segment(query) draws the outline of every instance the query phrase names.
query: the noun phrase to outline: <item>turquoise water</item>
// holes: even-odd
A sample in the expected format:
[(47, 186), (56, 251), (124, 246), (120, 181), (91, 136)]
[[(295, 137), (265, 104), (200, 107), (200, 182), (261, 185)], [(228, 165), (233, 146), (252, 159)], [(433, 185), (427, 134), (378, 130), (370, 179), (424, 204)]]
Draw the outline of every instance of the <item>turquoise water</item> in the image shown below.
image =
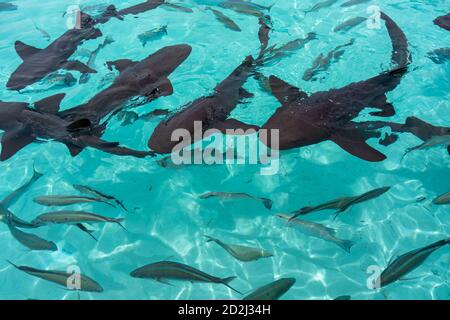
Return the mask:
[[(405, 150), (422, 142), (411, 134), (402, 134), (396, 143), (388, 147), (377, 146), (389, 159), (380, 163), (365, 162), (349, 155), (331, 142), (282, 152), (280, 172), (272, 176), (261, 176), (259, 165), (186, 166), (179, 168), (161, 168), (153, 158), (141, 159), (114, 156), (88, 148), (73, 159), (63, 144), (56, 142), (31, 144), (7, 161), (0, 163), (0, 194), (4, 197), (31, 178), (33, 163), (44, 175), (10, 210), (27, 221), (50, 210), (31, 201), (37, 196), (77, 194), (71, 184), (85, 184), (123, 200), (130, 213), (101, 204), (72, 205), (66, 209), (89, 211), (113, 217), (125, 217), (126, 232), (114, 224), (96, 226), (97, 243), (75, 227), (57, 226), (39, 228), (35, 233), (56, 243), (59, 249), (55, 252), (30, 252), (13, 238), (5, 225), (0, 225), (0, 299), (76, 299), (76, 294), (59, 289), (56, 285), (30, 276), (11, 267), (5, 260), (41, 269), (64, 270), (71, 265), (78, 265), (83, 273), (97, 280), (105, 290), (101, 293), (81, 293), (82, 299), (241, 299), (240, 295), (221, 285), (178, 283), (172, 286), (130, 277), (129, 272), (143, 265), (167, 259), (185, 263), (219, 277), (238, 276), (232, 285), (244, 293), (282, 277), (296, 277), (296, 283), (282, 299), (331, 299), (345, 294), (355, 299), (450, 299), (449, 247), (441, 248), (405, 279), (380, 290), (367, 289), (367, 268), (374, 265), (384, 268), (392, 257), (446, 238), (450, 235), (449, 208), (432, 204), (434, 198), (450, 190), (449, 159), (446, 149), (441, 147), (411, 153), (401, 162)], [(105, 36), (110, 36), (116, 41), (100, 51), (95, 68), (99, 73), (92, 75), (88, 83), (62, 89), (43, 91), (48, 85), (36, 84), (21, 93), (5, 90), (8, 78), (21, 62), (14, 49), (16, 39), (39, 48), (50, 44), (34, 26), (44, 29), (54, 40), (67, 30), (63, 11), (77, 2), (53, 0), (17, 0), (18, 11), (0, 12), (0, 100), (33, 102), (60, 92), (67, 93), (61, 107), (65, 109), (82, 104), (113, 80), (104, 62), (125, 58), (139, 61), (164, 46), (185, 43), (193, 46), (192, 54), (170, 77), (175, 93), (140, 107), (136, 111), (141, 115), (156, 109), (176, 110), (190, 101), (207, 94), (250, 54), (256, 55), (259, 47), (257, 18), (226, 10), (222, 10), (242, 28), (240, 33), (224, 28), (211, 12), (200, 10), (205, 2), (184, 1), (183, 5), (194, 8), (191, 14), (161, 7), (121, 21), (114, 19), (99, 27)], [(261, 69), (264, 74), (277, 76), (309, 93), (338, 87), (373, 76), (390, 67), (391, 44), (383, 23), (381, 29), (369, 29), (362, 24), (347, 32), (334, 33), (333, 28), (350, 17), (367, 16), (367, 6), (376, 4), (398, 23), (408, 37), (413, 63), (398, 88), (387, 95), (398, 113), (388, 120), (403, 122), (407, 116), (416, 116), (435, 125), (450, 126), (449, 101), (450, 63), (436, 65), (426, 55), (436, 48), (449, 47), (450, 33), (434, 25), (432, 19), (447, 13), (447, 1), (371, 1), (354, 7), (340, 8), (342, 1), (316, 12), (304, 14), (316, 1), (279, 1), (270, 12), (273, 23), (270, 44), (282, 44), (315, 31), (319, 36), (304, 48)], [(360, 194), (385, 185), (393, 186), (391, 190), (380, 198), (358, 205), (334, 220), (329, 211), (313, 214), (306, 219), (337, 229), (337, 237), (356, 241), (349, 254), (335, 245), (288, 228), (274, 214), (288, 212), (343, 196)], [(273, 96), (261, 90), (257, 82), (251, 78), (244, 87), (256, 97), (237, 107), (231, 116), (245, 122), (262, 125), (280, 104)], [(109, 124), (104, 138), (141, 150), (147, 149), (147, 141), (161, 118), (141, 120), (124, 127), (116, 117)], [(218, 246), (205, 242), (205, 233), (226, 242), (261, 247), (274, 253), (274, 257), (248, 263), (238, 262)], [(302, 76), (319, 54), (328, 52), (353, 38), (355, 41), (318, 81), (303, 81)], [(209, 191), (242, 192), (274, 200), (273, 210), (266, 210), (259, 202), (246, 200), (223, 202), (214, 199), (200, 200), (199, 196)], [(137, 35), (162, 25), (168, 25), (167, 35), (142, 47)], [(74, 56), (86, 63), (83, 49), (94, 50), (104, 38), (85, 42)], [(103, 1), (124, 8), (139, 1)], [(364, 111), (357, 120), (369, 119), (368, 112)], [(96, 2), (80, 1), (82, 7)], [(273, 1), (258, 1), (269, 6)]]

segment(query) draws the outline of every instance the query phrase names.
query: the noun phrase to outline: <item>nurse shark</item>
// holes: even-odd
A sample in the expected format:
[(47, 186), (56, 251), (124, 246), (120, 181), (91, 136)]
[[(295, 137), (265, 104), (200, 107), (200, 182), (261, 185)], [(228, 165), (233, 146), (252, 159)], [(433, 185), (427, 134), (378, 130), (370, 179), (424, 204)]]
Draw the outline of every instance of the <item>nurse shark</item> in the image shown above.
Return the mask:
[[(371, 107), (380, 110), (371, 112), (372, 116), (389, 117), (395, 114), (394, 106), (387, 101), (386, 94), (396, 88), (407, 71), (407, 66), (409, 62), (409, 55), (406, 37), (403, 32), (391, 18), (382, 12), (381, 17), (385, 22), (393, 46), (392, 61), (398, 66), (394, 69), (364, 81), (353, 83), (341, 88), (322, 92), (317, 92), (310, 95), (274, 76), (270, 77), (270, 85), (273, 93), (282, 104), (272, 117), (263, 125), (262, 129), (271, 130), (278, 129), (280, 134), (279, 149), (284, 150), (296, 148), (320, 143), (328, 140), (332, 141), (349, 153), (364, 160), (374, 162), (383, 161), (386, 156), (366, 143), (366, 140), (374, 136), (373, 132), (363, 130), (353, 121), (364, 108)], [(270, 147), (272, 143), (265, 138), (261, 137), (261, 141)]]
[(0, 129), (5, 131), (1, 141), (2, 149), (0, 156), (1, 161), (7, 160), (24, 147), (38, 140), (54, 140), (64, 143), (68, 148), (72, 156), (78, 155), (84, 148), (89, 147), (95, 148), (111, 154), (144, 157), (152, 154), (152, 152), (133, 150), (120, 146), (118, 142), (108, 142), (100, 139), (105, 129), (107, 121), (101, 122), (105, 117), (120, 111), (132, 97), (145, 97), (147, 102), (153, 101), (159, 97), (173, 94), (173, 89), (168, 77), (191, 54), (191, 47), (187, 45), (176, 45), (163, 48), (139, 62), (125, 59), (107, 63), (110, 67), (114, 66), (121, 72), (110, 87), (97, 94), (85, 104), (60, 112), (59, 107), (65, 94), (60, 94), (49, 97), (35, 103), (32, 109), (28, 103), (12, 102), (0, 102)]

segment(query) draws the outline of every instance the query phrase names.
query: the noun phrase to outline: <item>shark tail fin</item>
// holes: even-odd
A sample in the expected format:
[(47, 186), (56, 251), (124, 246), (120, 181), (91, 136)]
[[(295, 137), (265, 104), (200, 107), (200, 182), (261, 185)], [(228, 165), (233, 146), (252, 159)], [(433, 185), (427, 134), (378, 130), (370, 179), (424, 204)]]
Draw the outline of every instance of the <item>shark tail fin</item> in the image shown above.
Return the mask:
[(232, 281), (236, 279), (236, 276), (233, 276), (229, 277), (221, 279), (221, 282), (226, 286), (237, 293), (241, 295), (242, 295), (242, 293), (231, 286), (228, 284)]
[(437, 136), (450, 135), (450, 127), (437, 127), (430, 124), (418, 118), (414, 117), (407, 118), (403, 127), (403, 131), (409, 132), (413, 134), (422, 140), (425, 141), (433, 137), (433, 136)]
[(404, 67), (411, 63), (411, 59), (410, 54), (408, 50), (408, 44), (407, 39), (404, 33), (396, 23), (387, 15), (383, 12), (381, 12), (381, 17), (385, 22), (389, 35), (391, 39), (393, 48), (392, 55), (392, 62), (399, 67)]

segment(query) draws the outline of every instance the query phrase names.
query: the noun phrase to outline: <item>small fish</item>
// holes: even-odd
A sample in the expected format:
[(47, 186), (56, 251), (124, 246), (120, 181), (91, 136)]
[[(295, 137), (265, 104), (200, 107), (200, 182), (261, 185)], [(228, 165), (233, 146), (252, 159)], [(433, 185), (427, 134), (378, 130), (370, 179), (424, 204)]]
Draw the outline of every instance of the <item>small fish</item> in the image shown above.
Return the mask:
[(51, 212), (42, 214), (35, 218), (31, 223), (40, 226), (51, 224), (72, 224), (77, 225), (81, 223), (115, 223), (122, 227), (125, 231), (126, 230), (122, 223), (125, 220), (122, 218), (111, 218), (99, 215), (93, 213), (76, 211), (59, 211), (57, 212)]
[(446, 62), (450, 61), (450, 47), (445, 47), (447, 48), (442, 48), (429, 52), (427, 56), (435, 63), (438, 64), (442, 64)]
[(303, 80), (307, 81), (312, 80), (316, 80), (316, 76), (321, 72), (327, 71), (331, 65), (333, 63), (337, 62), (344, 53), (343, 48), (352, 45), (354, 42), (353, 38), (349, 43), (342, 45), (337, 47), (331, 51), (325, 56), (321, 53), (315, 60), (311, 68), (305, 71), (303, 76)]
[(265, 208), (269, 210), (271, 210), (273, 205), (273, 201), (269, 199), (265, 198), (258, 198), (245, 193), (237, 193), (217, 192), (209, 192), (200, 196), (200, 199), (206, 199), (214, 197), (216, 197), (220, 198), (224, 200), (243, 199), (249, 199), (258, 201), (262, 202)]
[(450, 204), (450, 192), (448, 192), (440, 196), (433, 200), (433, 203), (437, 205), (446, 205)]
[(114, 202), (128, 212), (128, 211), (123, 204), (123, 201), (118, 200), (118, 199), (113, 196), (105, 194), (91, 187), (77, 184), (76, 184), (72, 186), (75, 187), (73, 188), (82, 193), (94, 196), (95, 198), (102, 199), (104, 203), (105, 202), (113, 201)]
[(91, 292), (103, 292), (103, 287), (94, 280), (88, 277), (83, 274), (79, 274), (79, 281), (80, 287), (75, 289), (72, 285), (72, 279), (75, 274), (62, 271), (41, 270), (30, 267), (24, 266), (19, 266), (9, 261), (8, 261), (11, 265), (20, 270), (32, 276), (51, 282), (55, 283), (63, 287), (68, 290), (76, 291)]
[(273, 46), (268, 49), (264, 59), (264, 65), (271, 65), (267, 62), (275, 61), (280, 58), (288, 56), (294, 52), (294, 51), (302, 49), (307, 43), (317, 38), (316, 33), (311, 32), (308, 33), (306, 38), (301, 38), (293, 40), (280, 47), (276, 48), (277, 47)]
[(143, 47), (145, 47), (148, 42), (159, 40), (164, 37), (167, 33), (167, 25), (165, 25), (150, 30), (139, 35), (138, 34), (138, 39), (140, 40)]
[(278, 214), (277, 217), (287, 221), (289, 227), (294, 227), (298, 229), (302, 232), (308, 235), (336, 244), (344, 250), (349, 253), (351, 248), (354, 244), (354, 242), (347, 240), (343, 240), (336, 237), (336, 230), (331, 228), (326, 227), (320, 224), (312, 222), (296, 219), (292, 219), (289, 215), (285, 214)]
[(95, 198), (79, 196), (39, 196), (41, 197), (36, 197), (33, 201), (41, 205), (48, 206), (66, 206), (75, 204), (99, 202), (107, 204), (113, 207), (116, 207), (110, 203), (99, 198)]
[(391, 187), (384, 187), (375, 189), (358, 196), (346, 197), (339, 198), (325, 203), (314, 207), (305, 207), (299, 210), (294, 212), (296, 214), (290, 219), (294, 219), (301, 215), (305, 215), (310, 213), (324, 210), (335, 209), (337, 210), (336, 217), (349, 208), (354, 205), (360, 203), (368, 201), (376, 198), (389, 191)]
[(136, 112), (132, 111), (127, 111), (125, 110), (118, 113), (117, 112), (117, 117), (121, 122), (121, 126), (127, 126), (132, 124), (138, 120), (139, 120), (139, 116)]
[(296, 280), (295, 278), (283, 278), (285, 279), (280, 279), (255, 290), (255, 291), (243, 298), (243, 300), (259, 300), (263, 301), (272, 300), (277, 300), (283, 295), (295, 284)]
[(305, 11), (305, 13), (309, 13), (318, 11), (321, 9), (332, 6), (333, 4), (337, 2), (337, 0), (326, 0), (322, 2), (320, 2), (316, 4), (310, 9)]
[(417, 249), (404, 254), (399, 257), (390, 263), (387, 268), (383, 271), (377, 281), (380, 287), (384, 287), (401, 279), (407, 274), (411, 272), (417, 268), (424, 263), (427, 258), (435, 251), (446, 245), (450, 244), (450, 238), (439, 241), (423, 248)]
[(259, 18), (259, 24), (260, 26), (258, 34), (259, 40), (261, 44), (260, 50), (259, 59), (263, 58), (264, 55), (268, 46), (269, 39), (269, 35), (271, 30), (270, 28), (265, 21), (261, 18)]
[(414, 151), (419, 150), (424, 150), (438, 146), (444, 145), (449, 147), (450, 143), (450, 135), (445, 135), (443, 136), (434, 136), (417, 146), (408, 149), (404, 155), (403, 154), (402, 161), (405, 156)]
[(225, 25), (225, 27), (234, 31), (240, 32), (242, 31), (240, 27), (230, 18), (220, 11), (218, 10), (216, 10), (210, 7), (207, 8), (215, 15), (216, 19), (224, 25)]
[[(39, 84), (44, 86), (48, 86), (48, 88), (40, 90), (41, 89), (35, 90), (31, 90), (28, 92), (31, 92), (35, 93), (61, 89), (70, 87), (74, 86), (77, 82), (77, 79), (70, 73), (58, 73), (58, 72), (49, 75), (40, 81)], [(23, 92), (27, 92), (28, 91), (21, 91)]]
[(351, 296), (349, 295), (343, 295), (345, 296), (340, 296), (332, 300), (351, 300)]
[(218, 5), (223, 8), (232, 10), (238, 13), (248, 15), (254, 16), (258, 18), (263, 20), (268, 26), (272, 24), (270, 16), (267, 13), (271, 10), (275, 3), (268, 7), (256, 4), (249, 1), (242, 2), (232, 1), (224, 1)]
[(12, 223), (8, 223), (8, 225), (11, 235), (19, 242), (24, 246), (31, 250), (36, 251), (57, 251), (58, 249), (55, 243), (51, 241), (48, 241), (33, 234), (23, 232), (15, 227)]
[(12, 11), (17, 10), (18, 6), (11, 3), (5, 2), (0, 2), (0, 11)]
[(172, 9), (183, 12), (188, 13), (193, 13), (194, 11), (190, 8), (182, 6), (177, 4), (166, 2), (161, 6), (164, 8)]
[(43, 29), (38, 27), (35, 23), (33, 23), (35, 27), (35, 29), (41, 33), (45, 40), (50, 41), (51, 40), (51, 36)]
[(368, 2), (371, 0), (351, 0), (349, 1), (348, 1), (342, 4), (341, 7), (347, 7), (356, 5)]
[(215, 242), (235, 258), (240, 261), (246, 262), (258, 260), (262, 258), (272, 257), (273, 254), (260, 248), (256, 248), (239, 245), (227, 244), (217, 239), (213, 238), (209, 236), (206, 236), (208, 242)]
[[(99, 44), (97, 48), (93, 51), (90, 53), (89, 58), (87, 64), (87, 66), (91, 68), (95, 68), (95, 63), (98, 53), (104, 48), (108, 45), (114, 43), (114, 39), (110, 37), (106, 37), (103, 43)], [(79, 83), (86, 83), (88, 82), (90, 78), (90, 74), (88, 73), (83, 73), (80, 78)]]
[(349, 19), (340, 24), (333, 29), (334, 32), (346, 31), (346, 32), (350, 30), (363, 22), (367, 20), (367, 18), (363, 17), (356, 17)]
[(181, 280), (193, 282), (215, 283), (224, 285), (236, 292), (242, 294), (228, 284), (237, 277), (233, 276), (234, 277), (221, 278), (215, 277), (187, 265), (175, 262), (167, 261), (163, 261), (144, 266), (135, 270), (130, 273), (131, 277), (140, 278), (153, 279), (159, 282), (170, 285), (171, 284), (165, 280)]

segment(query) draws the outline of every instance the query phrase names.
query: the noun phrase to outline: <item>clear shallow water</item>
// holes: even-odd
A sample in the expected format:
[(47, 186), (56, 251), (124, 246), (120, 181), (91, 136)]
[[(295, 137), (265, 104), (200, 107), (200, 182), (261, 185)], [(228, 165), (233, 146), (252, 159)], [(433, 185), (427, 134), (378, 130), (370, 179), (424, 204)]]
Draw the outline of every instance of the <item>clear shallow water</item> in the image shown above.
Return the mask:
[[(380, 291), (366, 289), (367, 267), (373, 265), (386, 266), (391, 257), (448, 237), (450, 233), (449, 208), (431, 204), (432, 199), (450, 189), (449, 158), (444, 148), (413, 152), (400, 163), (404, 150), (421, 142), (413, 136), (405, 133), (394, 146), (378, 147), (389, 159), (379, 164), (364, 162), (349, 155), (330, 142), (282, 153), (280, 174), (273, 176), (260, 176), (260, 166), (190, 166), (177, 169), (163, 169), (152, 159), (123, 158), (88, 149), (73, 159), (63, 145), (56, 142), (29, 145), (13, 158), (0, 164), (2, 180), (0, 194), (5, 196), (29, 179), (33, 162), (44, 175), (10, 210), (27, 221), (49, 210), (32, 202), (33, 197), (48, 194), (76, 194), (71, 185), (77, 183), (86, 184), (119, 198), (133, 212), (128, 214), (101, 204), (68, 207), (126, 219), (127, 234), (116, 225), (99, 226), (97, 243), (74, 227), (58, 226), (36, 230), (36, 234), (55, 242), (61, 250), (52, 253), (28, 251), (15, 240), (4, 225), (0, 225), (0, 240), (3, 245), (0, 260), (0, 299), (75, 299), (77, 295), (13, 269), (5, 260), (44, 269), (63, 270), (70, 265), (78, 265), (85, 274), (97, 280), (106, 290), (100, 294), (81, 294), (86, 299), (241, 299), (239, 295), (220, 285), (177, 283), (173, 286), (131, 278), (129, 272), (145, 264), (167, 259), (183, 262), (219, 277), (238, 276), (232, 285), (245, 293), (281, 277), (294, 277), (298, 281), (283, 299), (329, 299), (348, 294), (357, 299), (450, 299), (449, 269), (450, 247), (435, 252), (420, 268), (410, 274), (411, 280), (397, 282)], [(450, 33), (433, 25), (432, 20), (448, 11), (445, 1), (379, 1), (348, 8), (340, 8), (341, 0), (333, 6), (305, 16), (303, 12), (312, 6), (316, 1), (279, 1), (270, 12), (274, 25), (270, 44), (281, 44), (315, 31), (319, 39), (307, 44), (305, 48), (263, 69), (264, 74), (277, 76), (309, 93), (341, 86), (373, 76), (389, 67), (391, 44), (383, 24), (381, 30), (371, 30), (361, 25), (346, 33), (334, 33), (331, 29), (348, 18), (366, 15), (368, 4), (377, 4), (394, 19), (407, 35), (413, 59), (412, 66), (399, 87), (387, 96), (398, 112), (391, 120), (401, 122), (408, 116), (416, 116), (436, 125), (449, 126), (449, 64), (436, 65), (425, 55), (432, 50), (448, 46)], [(16, 39), (40, 48), (49, 44), (34, 27), (34, 23), (48, 32), (53, 40), (67, 30), (62, 14), (72, 2), (49, 0), (43, 4), (39, 1), (15, 1), (20, 10), (0, 13), (0, 99), (4, 101), (34, 101), (62, 91), (67, 94), (62, 105), (63, 109), (79, 105), (97, 93), (104, 77), (110, 72), (103, 62), (124, 58), (140, 60), (164, 46), (185, 43), (194, 47), (191, 56), (170, 77), (176, 93), (137, 109), (142, 114), (160, 108), (178, 109), (188, 102), (207, 94), (250, 54), (256, 55), (259, 46), (257, 19), (228, 10), (224, 10), (244, 31), (237, 33), (224, 28), (211, 13), (196, 9), (190, 14), (161, 8), (119, 21), (114, 19), (100, 27), (104, 35), (112, 36), (115, 42), (102, 50), (97, 57), (96, 71), (88, 83), (61, 90), (18, 93), (5, 90), (5, 84), (20, 62), (13, 45)], [(330, 212), (317, 213), (307, 218), (338, 230), (338, 237), (357, 242), (349, 254), (334, 245), (287, 228), (273, 215), (278, 212), (288, 212), (342, 196), (359, 194), (384, 185), (394, 186), (390, 192), (375, 200), (356, 206), (333, 222)], [(235, 110), (232, 116), (245, 122), (263, 124), (280, 104), (275, 98), (261, 90), (256, 82), (251, 78), (244, 87), (256, 97)], [(110, 122), (104, 138), (133, 148), (145, 149), (159, 118), (122, 127), (117, 119)], [(226, 242), (259, 246), (274, 253), (273, 258), (247, 263), (239, 263), (216, 245), (205, 243), (204, 234), (212, 235)], [(352, 39), (356, 40), (338, 62), (332, 65), (322, 81), (306, 82), (301, 78), (318, 54), (327, 52)], [(260, 203), (246, 200), (222, 203), (217, 200), (199, 200), (198, 196), (209, 191), (246, 192), (256, 196), (272, 198), (274, 208), (269, 212)], [(168, 35), (142, 48), (137, 35), (164, 24), (168, 24)], [(84, 43), (80, 48), (94, 50), (103, 38)], [(121, 9), (139, 1), (110, 1)], [(86, 59), (76, 52), (75, 57), (86, 63)], [(365, 110), (358, 120), (368, 119)], [(44, 89), (37, 84), (27, 90)], [(424, 202), (416, 203), (418, 197), (427, 197)], [(81, 5), (95, 3), (82, 0)], [(270, 0), (258, 3), (270, 5)]]

